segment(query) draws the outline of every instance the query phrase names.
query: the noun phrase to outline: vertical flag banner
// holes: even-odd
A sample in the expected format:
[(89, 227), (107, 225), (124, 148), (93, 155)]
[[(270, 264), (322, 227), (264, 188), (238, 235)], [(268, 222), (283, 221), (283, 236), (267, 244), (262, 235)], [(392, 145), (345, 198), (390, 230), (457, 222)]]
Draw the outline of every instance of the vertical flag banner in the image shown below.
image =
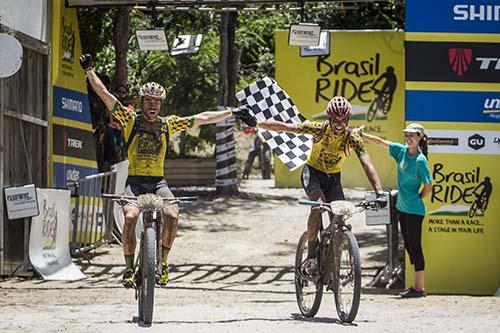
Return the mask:
[[(427, 215), (424, 220), (422, 234), (425, 259), (426, 288), (430, 293), (494, 295), (500, 286), (500, 224), (499, 187), (500, 183), (498, 168), (500, 161), (500, 4), (484, 0), (406, 0), (406, 92), (406, 122), (419, 122), (427, 129), (429, 140), (429, 163), (433, 184), (432, 194), (426, 199)], [(413, 276), (408, 258), (406, 264), (406, 285), (411, 286)], [(433, 7), (433, 16), (423, 12)]]
[(76, 9), (66, 8), (63, 0), (54, 0), (52, 7), (52, 101), (51, 162), (52, 167), (51, 174), (51, 186), (59, 188), (66, 187), (67, 181), (75, 181), (88, 175), (97, 173), (96, 157), (90, 110), (84, 73), (81, 69), (78, 58), (82, 52), (79, 33)]
[[(322, 122), (327, 119), (325, 108), (329, 100), (336, 95), (341, 95), (349, 99), (353, 106), (353, 113), (349, 124), (350, 128), (365, 125), (365, 131), (391, 140), (401, 141), (404, 122), (404, 63), (403, 48), (404, 36), (403, 32), (385, 31), (329, 31), (330, 54), (311, 57), (300, 57), (300, 48), (288, 46), (288, 31), (277, 31), (275, 35), (276, 43), (276, 81), (292, 98), (301, 114), (309, 120)], [(384, 187), (395, 187), (396, 183), (395, 165), (387, 163), (385, 151), (367, 144), (367, 149), (381, 178)], [(342, 174), (342, 182), (344, 186), (354, 186), (371, 187), (355, 154), (345, 162)], [(277, 187), (300, 187), (300, 176), (301, 168), (291, 173), (279, 160), (275, 162), (275, 181)]]

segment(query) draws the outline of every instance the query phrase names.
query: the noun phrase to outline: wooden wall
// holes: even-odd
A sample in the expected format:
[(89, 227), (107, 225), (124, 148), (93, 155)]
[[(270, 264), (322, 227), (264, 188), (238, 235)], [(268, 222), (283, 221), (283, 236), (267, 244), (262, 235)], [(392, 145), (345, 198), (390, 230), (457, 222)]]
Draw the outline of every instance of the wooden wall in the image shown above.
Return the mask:
[[(38, 187), (48, 187), (49, 146), (48, 125), (49, 119), (49, 103), (48, 99), (49, 85), (49, 47), (44, 43), (21, 33), (13, 33), (23, 46), (23, 62), (19, 71), (11, 77), (0, 79), (3, 99), (0, 104), (4, 107), (0, 115), (2, 119), (0, 132), (3, 149), (0, 164), (4, 172), (0, 172), (2, 188), (0, 198), (4, 203), (3, 188), (34, 183)], [(29, 230), (24, 230), (30, 225), (18, 220), (9, 221), (5, 210), (0, 216), (0, 223), (1, 233), (0, 246), (3, 250), (2, 256), (3, 262), (0, 262), (0, 274), (9, 274), (23, 263), (25, 248), (25, 239), (29, 234)], [(0, 25), (0, 33), (5, 28)]]

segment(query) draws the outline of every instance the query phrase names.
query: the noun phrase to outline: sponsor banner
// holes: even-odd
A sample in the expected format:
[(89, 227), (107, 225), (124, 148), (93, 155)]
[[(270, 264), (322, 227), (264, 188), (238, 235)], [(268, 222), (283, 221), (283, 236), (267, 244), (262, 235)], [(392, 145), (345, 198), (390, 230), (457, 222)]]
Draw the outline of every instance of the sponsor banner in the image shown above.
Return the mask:
[(237, 170), (237, 167), (235, 163), (232, 163), (232, 164), (226, 167), (216, 169), (216, 177), (219, 177), (224, 176), (233, 172)]
[(500, 123), (500, 92), (466, 92), (444, 91), (430, 91), (406, 90), (406, 121), (435, 121), (458, 122), (481, 122)]
[(500, 43), (494, 43), (445, 42), (424, 42), (406, 41), (406, 81), (413, 81), (448, 82), (473, 82), (500, 83)]
[(451, 32), (474, 33), (500, 33), (500, 5), (499, 1), (477, 0), (406, 0), (406, 31), (411, 32)]
[(54, 124), (53, 129), (53, 154), (95, 161), (96, 158), (94, 146), (94, 140), (93, 133), (88, 131), (72, 127), (68, 127)]
[(496, 155), (500, 156), (500, 131), (458, 130), (429, 130), (426, 132), (429, 138), (429, 153), (460, 154), (479, 154)]
[(219, 127), (230, 127), (235, 125), (235, 117), (233, 116), (230, 117), (216, 123), (216, 126)]
[(52, 77), (52, 85), (80, 92), (86, 94), (87, 92), (85, 76), (79, 62), (79, 57), (82, 53), (80, 41), (78, 22), (76, 9), (65, 7), (64, 1), (60, 0), (54, 0), (52, 6), (52, 45), (51, 49), (52, 55), (51, 59)]
[(66, 188), (68, 182), (75, 182), (84, 177), (98, 173), (96, 168), (79, 165), (66, 163), (62, 163), (54, 162), (53, 165), (54, 178), (54, 182), (53, 186), (56, 188)]
[[(403, 49), (404, 33), (391, 31), (329, 31), (331, 52), (328, 56), (301, 57), (296, 48), (288, 46), (287, 31), (276, 31), (276, 81), (291, 97), (301, 114), (309, 120), (322, 122), (327, 119), (325, 109), (330, 99), (338, 94), (348, 98), (354, 107), (349, 126), (353, 127), (364, 125), (367, 132), (394, 141), (401, 141), (404, 124), (404, 54)], [(355, 186), (370, 187), (356, 155), (352, 154), (343, 165), (342, 181), (344, 186)], [(395, 166), (381, 167), (386, 165), (386, 155), (373, 145), (368, 144), (366, 148), (378, 170), (382, 183), (388, 187), (394, 187), (396, 183)], [(300, 169), (292, 172), (280, 161), (276, 160), (275, 167), (275, 182), (278, 187), (300, 187)]]
[(161, 28), (157, 30), (136, 30), (136, 35), (138, 44), (141, 51), (155, 50), (168, 50), (168, 45), (165, 33)]
[(19, 187), (4, 188), (7, 214), (9, 220), (19, 219), (27, 217), (37, 216), (39, 214), (38, 201), (37, 201), (35, 185), (32, 184)]
[(216, 183), (215, 185), (216, 187), (225, 186), (230, 186), (234, 185), (238, 183), (238, 179), (236, 178), (230, 178), (228, 179), (216, 179)]
[(54, 86), (53, 89), (53, 116), (87, 123), (91, 123), (90, 108), (89, 106), (88, 95), (77, 91)]
[[(87, 166), (92, 166), (96, 164), (96, 157), (93, 134), (89, 131), (92, 127), (85, 75), (79, 63), (79, 57), (82, 53), (80, 42), (77, 13), (75, 8), (66, 8), (64, 0), (54, 0), (52, 6), (51, 58), (52, 82), (52, 91), (53, 97), (51, 105), (52, 109), (51, 122), (53, 127), (51, 133), (51, 157), (52, 169), (49, 173), (50, 177), (49, 183), (53, 186), (56, 178), (59, 186), (67, 176), (65, 172), (66, 168), (62, 168), (56, 163), (62, 163), (81, 164)], [(76, 163), (74, 159), (80, 159)]]
[[(500, 210), (498, 206), (500, 202), (500, 192), (497, 188), (500, 184), (500, 175), (498, 171), (500, 156), (491, 154), (462, 154), (433, 152), (435, 146), (431, 145), (429, 156), (429, 167), (433, 182), (432, 192), (425, 200), (427, 213), (422, 226), (423, 247), (426, 263), (426, 289), (432, 293), (491, 295), (495, 294), (500, 280), (500, 265), (495, 264), (500, 256), (500, 244), (497, 239), (500, 232)], [(458, 139), (459, 143), (462, 138), (475, 147), (481, 149), (487, 149), (489, 143), (484, 140), (485, 146), (480, 148), (483, 144), (479, 136), (486, 137), (492, 133), (499, 133), (500, 129), (498, 124), (422, 122), (430, 135), (440, 135), (441, 139)], [(406, 284), (411, 286), (413, 277), (410, 265), (407, 258)], [(443, 131), (442, 128), (457, 128), (456, 131)], [(475, 258), (471, 260), (463, 258)]]
[(40, 214), (32, 219), (29, 244), (29, 252), (30, 260), (35, 270), (46, 280), (76, 280), (86, 278), (83, 274), (72, 262), (69, 251), (69, 241), (68, 237), (70, 221), (70, 191), (66, 190), (48, 189), (37, 189), (38, 200), (38, 204), (40, 208)]

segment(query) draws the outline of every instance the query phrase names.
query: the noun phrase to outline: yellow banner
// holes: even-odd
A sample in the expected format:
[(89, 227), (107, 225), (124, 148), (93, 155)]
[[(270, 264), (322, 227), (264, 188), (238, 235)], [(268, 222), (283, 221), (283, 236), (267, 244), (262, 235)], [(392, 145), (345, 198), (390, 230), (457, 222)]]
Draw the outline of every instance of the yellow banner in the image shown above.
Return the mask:
[(52, 7), (53, 8), (52, 15), (52, 84), (57, 86), (87, 94), (84, 71), (83, 73), (79, 63), (79, 57), (82, 53), (76, 8), (66, 8), (64, 0), (54, 0)]
[[(330, 56), (300, 57), (300, 47), (288, 46), (288, 31), (278, 31), (275, 36), (276, 40), (276, 78), (278, 83), (292, 98), (302, 115), (312, 121), (322, 121), (326, 119), (325, 108), (329, 100), (336, 95), (341, 95), (349, 99), (354, 107), (349, 127), (364, 125), (367, 132), (395, 141), (401, 142), (403, 138), (402, 131), (404, 123), (404, 60), (403, 51), (404, 33), (388, 31), (359, 32), (351, 31), (330, 31)], [(387, 152), (367, 144), (367, 149), (385, 187), (396, 187), (396, 165), (390, 161)], [(342, 179), (343, 185), (349, 187), (370, 187), (368, 180), (364, 173), (358, 160), (353, 153), (343, 166)], [(300, 170), (291, 173), (279, 160), (275, 158), (275, 182), (277, 187), (300, 187)]]
[[(427, 290), (432, 293), (439, 293), (485, 295), (493, 295), (500, 286), (500, 222), (500, 190), (500, 176), (498, 169), (500, 158), (498, 152), (500, 140), (500, 129), (498, 124), (471, 123), (422, 122), (431, 137), (440, 138), (435, 145), (429, 146), (429, 165), (433, 183), (432, 195), (425, 200), (427, 215), (424, 220), (422, 230), (423, 246), (425, 261), (425, 282)], [(413, 282), (413, 275), (407, 258), (406, 263), (406, 283), (409, 287)], [(462, 152), (458, 152), (457, 145), (463, 145)]]
[(84, 72), (81, 68), (79, 62), (79, 56), (82, 54), (76, 8), (65, 8), (65, 2), (61, 0), (54, 0), (52, 7), (52, 48), (51, 61), (52, 75), (51, 122), (52, 126), (51, 135), (51, 161), (50, 184), (55, 187), (65, 187), (68, 181), (74, 181), (97, 172), (97, 168), (94, 137), (92, 129), (92, 122)]

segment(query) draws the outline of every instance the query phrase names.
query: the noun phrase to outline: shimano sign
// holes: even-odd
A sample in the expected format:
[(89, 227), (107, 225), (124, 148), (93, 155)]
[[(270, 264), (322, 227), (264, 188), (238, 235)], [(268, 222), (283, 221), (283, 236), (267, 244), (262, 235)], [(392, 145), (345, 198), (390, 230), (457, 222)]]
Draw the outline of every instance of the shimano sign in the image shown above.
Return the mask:
[[(476, 0), (406, 0), (406, 32), (462, 33), (485, 33), (500, 34), (500, 4), (498, 1)], [(432, 15), (429, 15), (429, 9), (432, 9)]]
[(493, 21), (500, 22), (500, 5), (474, 5), (458, 4), (453, 7), (453, 11), (454, 15), (453, 19), (457, 21), (464, 21), (468, 20), (473, 21), (477, 20), (482, 21)]

